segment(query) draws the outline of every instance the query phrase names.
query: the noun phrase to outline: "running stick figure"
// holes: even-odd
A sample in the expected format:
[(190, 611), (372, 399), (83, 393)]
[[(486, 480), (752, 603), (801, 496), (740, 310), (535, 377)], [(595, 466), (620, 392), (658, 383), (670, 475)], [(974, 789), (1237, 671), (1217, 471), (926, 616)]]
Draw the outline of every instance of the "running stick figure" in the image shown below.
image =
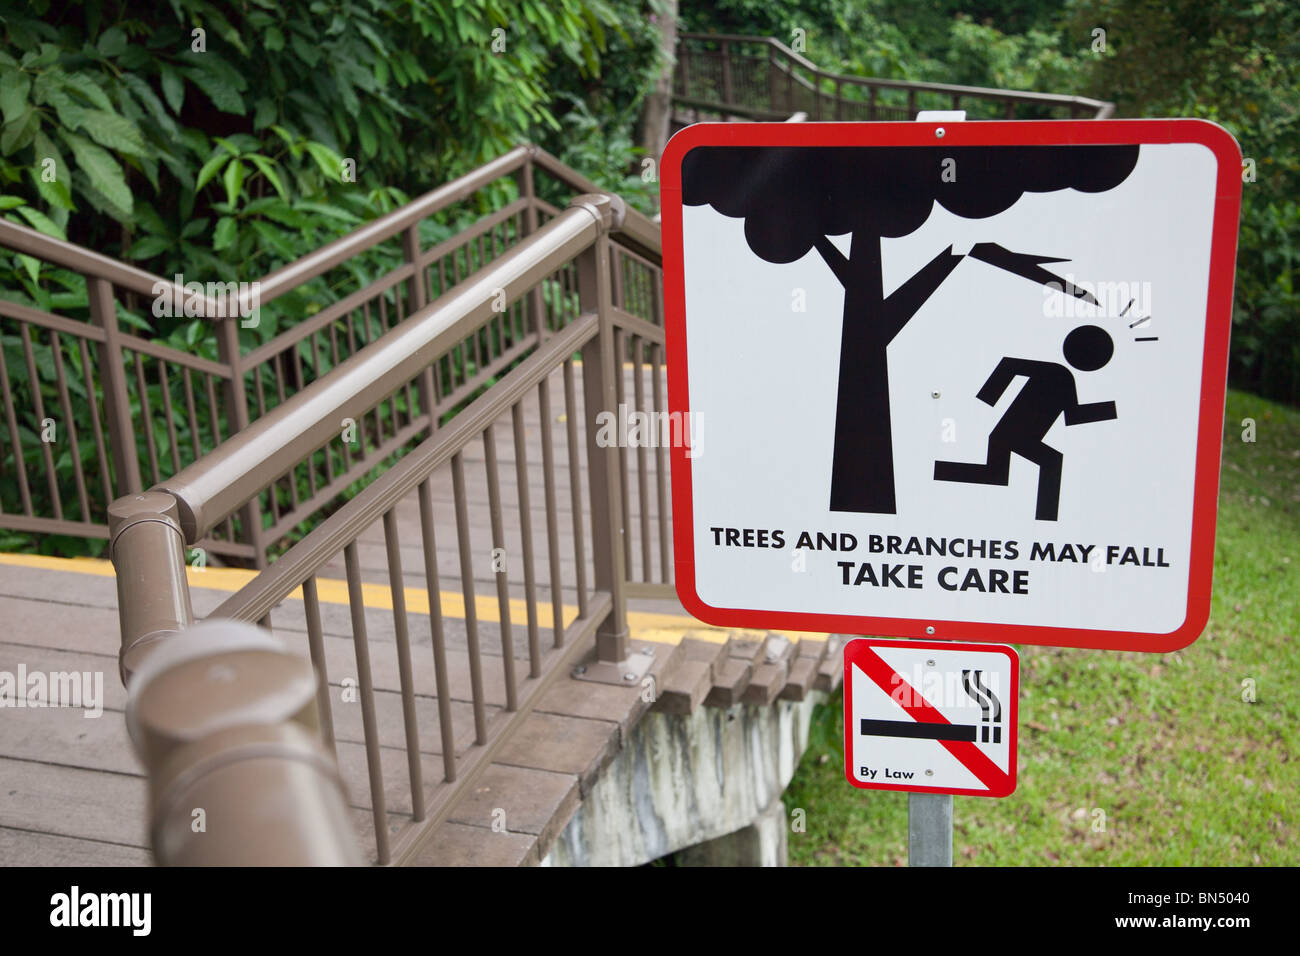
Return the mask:
[[(1117, 419), (1114, 401), (1079, 404), (1073, 373), (1063, 364), (1007, 357), (1002, 360), (975, 397), (993, 407), (1017, 374), (1029, 378), (990, 434), (985, 464), (935, 461), (934, 480), (1008, 486), (1011, 454), (1017, 454), (1039, 466), (1039, 476), (1035, 518), (1041, 520), (1057, 521), (1063, 454), (1043, 442), (1044, 437), (1063, 412), (1067, 426)], [(1104, 367), (1113, 355), (1113, 339), (1099, 326), (1086, 325), (1074, 329), (1064, 338), (1063, 353), (1068, 364), (1081, 371), (1093, 371)]]

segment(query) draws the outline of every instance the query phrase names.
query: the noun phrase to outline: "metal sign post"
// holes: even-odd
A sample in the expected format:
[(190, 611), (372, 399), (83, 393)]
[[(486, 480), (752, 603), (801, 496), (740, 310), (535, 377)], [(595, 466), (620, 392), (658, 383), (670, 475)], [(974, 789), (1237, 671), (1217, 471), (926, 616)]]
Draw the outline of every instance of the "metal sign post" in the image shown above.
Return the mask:
[(908, 853), (909, 867), (951, 867), (953, 860), (952, 843), (953, 821), (953, 798), (951, 794), (942, 794), (911, 792), (909, 796), (908, 831)]

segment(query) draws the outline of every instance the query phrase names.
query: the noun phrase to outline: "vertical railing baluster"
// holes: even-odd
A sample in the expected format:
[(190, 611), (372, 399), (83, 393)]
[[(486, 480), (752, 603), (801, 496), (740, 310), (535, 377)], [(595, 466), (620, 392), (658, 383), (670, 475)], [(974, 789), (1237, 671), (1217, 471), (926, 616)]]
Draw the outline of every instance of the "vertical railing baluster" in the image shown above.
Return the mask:
[(154, 437), (152, 412), (147, 393), (148, 384), (145, 376), (142, 358), (140, 352), (135, 352), (133, 358), (141, 412), (140, 417), (146, 439), (146, 444), (150, 466), (155, 484), (161, 481), (161, 473), (158, 458), (156, 443)]
[[(83, 520), (89, 524), (93, 520), (86, 487), (79, 447), (79, 441), (72, 409), (62, 357), (61, 341), (56, 331), (50, 329), (50, 339), (61, 407), (65, 421), (65, 428), (71, 453), (78, 501)], [(93, 392), (88, 396), (93, 399)]]
[(178, 473), (181, 469), (177, 431), (175, 426), (173, 405), (170, 394), (170, 382), (167, 375), (165, 360), (157, 359), (160, 386), (163, 399), (163, 409), (167, 427), (170, 455), (173, 467), (173, 474)]
[(7, 364), (0, 355), (0, 388), (3, 392), (7, 424), (14, 455), (15, 468), (19, 484), (20, 495), (24, 514), (32, 516), (34, 512), (23, 452), (17, 421), (14, 396), (7, 370)]
[(323, 641), (323, 633), (316, 577), (312, 574), (303, 583), (304, 606), (310, 658), (318, 676), (317, 707), (322, 736), (330, 752), (336, 755), (337, 750), (329, 691), (328, 671)]
[[(661, 576), (661, 581), (666, 584), (671, 583), (670, 560), (671, 551), (670, 532), (668, 523), (669, 505), (667, 489), (668, 474), (667, 453), (664, 442), (659, 442), (656, 449), (657, 516), (658, 520)], [(662, 430), (672, 438), (672, 426), (664, 400), (662, 377), (662, 346), (654, 344), (652, 348), (653, 398), (655, 410), (663, 416), (661, 420), (667, 423)], [(689, 440), (689, 422), (683, 421), (681, 425), (681, 435), (684, 442)]]
[(530, 666), (530, 677), (539, 678), (542, 673), (536, 595), (535, 574), (526, 445), (522, 399), (512, 407), (512, 418), (516, 462), (517, 492), (520, 514), (520, 520)]
[(200, 429), (198, 424), (193, 381), (193, 377), (188, 367), (183, 367), (183, 381), (186, 398), (186, 407), (188, 423), (190, 427), (193, 460), (196, 460), (202, 456)]
[(472, 544), (468, 512), (463, 459), (459, 452), (452, 456), (453, 492), (457, 526), (462, 590), (464, 603), (468, 658), (477, 744), (483, 745), (487, 744), (487, 737), (477, 619), (476, 600), (472, 564)]
[[(35, 361), (33, 346), (27, 324), (19, 322), (20, 336), (36, 415), (37, 435), (41, 434), (46, 416), (41, 391), (41, 385)], [(46, 468), (47, 484), (56, 520), (62, 520), (63, 516), (51, 443), (42, 439), (40, 443), (42, 455)]]
[[(518, 237), (517, 242), (536, 232), (539, 227), (536, 204), (535, 177), (533, 158), (533, 148), (530, 147), (529, 154), (519, 173), (520, 187), (520, 194), (527, 202), (523, 216), (522, 235)], [(545, 312), (540, 282), (526, 296), (527, 310), (525, 333), (532, 332), (540, 343), (548, 333), (544, 316)]]
[(550, 385), (549, 374), (538, 383), (539, 409), (547, 534), (554, 637), (554, 647), (563, 647), (564, 636), (562, 581), (561, 577), (555, 469), (551, 416)]
[[(621, 328), (614, 326), (613, 331), (615, 408), (616, 414), (616, 444), (615, 454), (618, 465), (618, 481), (622, 516), (625, 523), (630, 515), (629, 462), (627, 443), (621, 439), (630, 423), (627, 417), (627, 403), (624, 365), (627, 352), (627, 341)], [(632, 564), (632, 537), (624, 530), (621, 536), (625, 570), (630, 571)], [(584, 377), (586, 369), (584, 362)]]
[(635, 411), (645, 415), (646, 429), (637, 448), (637, 474), (641, 555), (642, 580), (648, 582), (652, 580), (651, 563), (650, 507), (648, 487), (647, 445), (654, 437), (658, 416), (646, 413), (645, 402), (643, 350), (644, 344), (640, 336), (632, 336)]
[[(494, 427), (490, 425), (485, 428), (483, 435), (490, 521), (493, 550), (493, 570), (497, 588), (499, 611), (499, 622), (507, 704), (506, 710), (514, 712), (518, 704), (514, 653), (505, 547)], [(501, 557), (501, 568), (495, 565)]]
[(588, 610), (587, 571), (584, 538), (579, 442), (577, 429), (578, 417), (575, 393), (574, 366), (572, 359), (566, 359), (564, 363), (564, 384), (569, 480), (571, 496), (571, 508), (579, 617), (586, 618)]
[(97, 388), (87, 340), (83, 338), (78, 340), (82, 362), (82, 368), (90, 414), (100, 480), (104, 494), (104, 507), (112, 501), (111, 473), (102, 428)]
[(414, 686), (410, 649), (407, 611), (400, 553), (400, 545), (395, 511), (391, 509), (383, 515), (383, 523), (398, 662), (410, 785), (412, 797), (413, 819), (417, 822), (423, 820), (425, 815), (424, 798)]
[(100, 361), (106, 420), (116, 479), (115, 486), (119, 495), (138, 493), (143, 490), (125, 373), (122, 343), (117, 321), (113, 287), (107, 280), (87, 277), (86, 281), (90, 314), (93, 322), (104, 330), (105, 336), (100, 346)]
[(426, 587), (429, 597), (430, 630), (435, 672), (435, 680), (445, 781), (450, 782), (456, 779), (456, 762), (455, 741), (451, 710), (451, 693), (447, 670), (445, 642), (430, 481), (428, 477), (417, 486), (425, 570)]
[(389, 864), (390, 858), (386, 803), (374, 697), (374, 692), (366, 628), (364, 599), (355, 539), (344, 547), (344, 552), (357, 672), (358, 689), (361, 706), (378, 861), (382, 865)]

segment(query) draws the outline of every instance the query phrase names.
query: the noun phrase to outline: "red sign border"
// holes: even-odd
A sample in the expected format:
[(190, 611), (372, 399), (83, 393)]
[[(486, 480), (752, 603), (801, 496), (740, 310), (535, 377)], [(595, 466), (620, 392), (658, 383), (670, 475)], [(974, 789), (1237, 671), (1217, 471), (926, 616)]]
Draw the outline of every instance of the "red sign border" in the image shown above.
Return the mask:
[[(1241, 151), (1235, 139), (1219, 125), (1199, 119), (820, 123), (711, 123), (688, 126), (670, 139), (661, 161), (661, 208), (669, 412), (689, 415), (680, 170), (684, 155), (697, 146), (879, 146), (1143, 144), (1195, 143), (1209, 148), (1218, 161), (1207, 300), (1206, 331), (1201, 384), (1186, 615), (1178, 629), (1165, 633), (801, 612), (782, 612), (709, 606), (696, 594), (692, 485), (686, 449), (676, 444), (670, 449), (677, 593), (684, 607), (699, 620), (718, 626), (854, 633), (877, 633), (904, 638), (931, 636), (1037, 645), (1169, 653), (1192, 644), (1203, 631), (1209, 618), (1235, 263), (1241, 194)], [(942, 141), (935, 135), (938, 126), (946, 130)]]
[[(1020, 669), (1018, 652), (1010, 645), (999, 643), (975, 643), (857, 638), (846, 643), (843, 650), (844, 722), (844, 772), (849, 783), (860, 789), (952, 794), (998, 798), (1010, 796), (1017, 788)], [(852, 726), (852, 667), (859, 654), (877, 647), (904, 647), (914, 650), (964, 651), (982, 653), (1004, 653), (1011, 661), (1011, 691), (1008, 697), (1008, 717), (1007, 724), (1009, 748), (1008, 788), (1001, 790), (986, 790), (866, 783), (856, 780), (852, 773), (852, 741), (855, 737)]]

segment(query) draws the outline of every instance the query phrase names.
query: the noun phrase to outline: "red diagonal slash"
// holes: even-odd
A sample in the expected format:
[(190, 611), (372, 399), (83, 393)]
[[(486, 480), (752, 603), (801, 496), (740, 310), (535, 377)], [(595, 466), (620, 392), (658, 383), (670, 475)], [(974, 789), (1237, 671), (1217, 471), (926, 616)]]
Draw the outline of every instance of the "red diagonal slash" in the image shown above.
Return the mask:
[[(950, 724), (941, 712), (930, 704), (878, 655), (873, 648), (867, 647), (865, 655), (855, 662), (874, 683), (900, 705), (916, 722)], [(1013, 780), (972, 742), (940, 740), (941, 744), (983, 783), (992, 792), (998, 794), (1009, 793), (1013, 788)], [(898, 693), (899, 686), (904, 689), (903, 695)]]

